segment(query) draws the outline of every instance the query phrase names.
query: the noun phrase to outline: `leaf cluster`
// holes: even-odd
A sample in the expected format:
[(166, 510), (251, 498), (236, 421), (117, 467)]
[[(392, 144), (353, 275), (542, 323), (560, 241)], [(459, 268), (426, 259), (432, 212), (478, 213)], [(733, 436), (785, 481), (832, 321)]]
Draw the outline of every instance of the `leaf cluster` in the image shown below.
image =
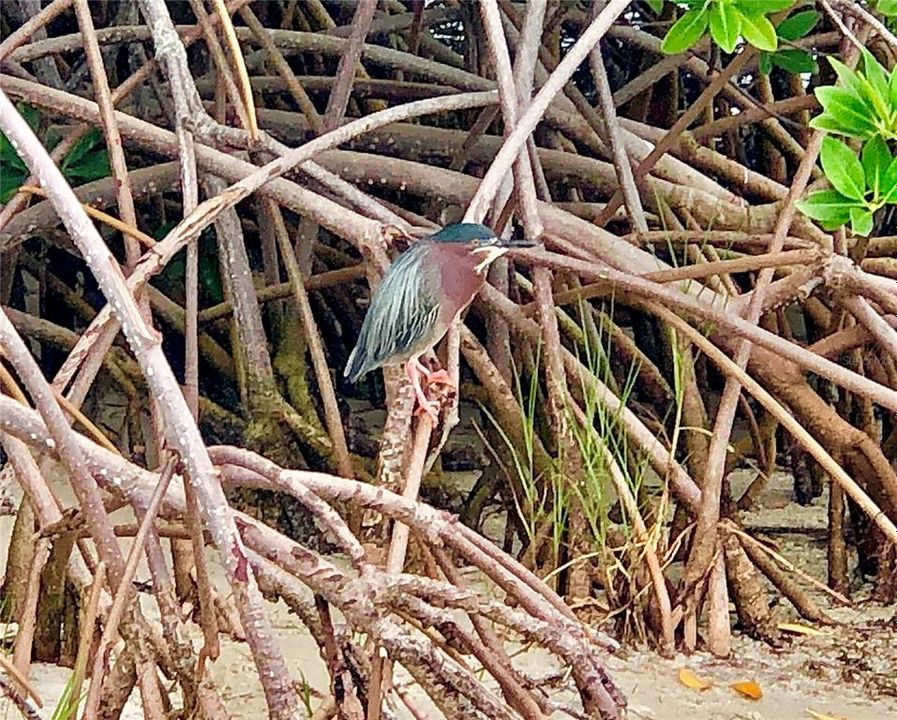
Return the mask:
[(893, 17), (897, 16), (897, 0), (879, 0), (876, 6), (876, 10), (881, 14), (887, 17)]
[[(811, 52), (801, 48), (786, 47), (772, 52), (761, 52), (759, 62), (759, 71), (766, 75), (770, 73), (773, 67), (778, 67), (787, 72), (795, 74), (808, 73), (813, 73), (817, 71), (817, 64)], [(814, 10), (810, 9), (798, 12), (783, 20), (776, 28), (778, 39), (786, 43), (795, 41), (808, 35), (821, 19), (821, 14)]]
[(881, 136), (876, 136), (863, 146), (860, 157), (846, 144), (831, 137), (824, 138), (820, 156), (823, 171), (833, 188), (812, 193), (804, 200), (797, 203), (799, 209), (827, 230), (833, 230), (849, 222), (853, 233), (868, 236), (873, 228), (873, 214), (886, 204), (897, 204), (897, 158), (893, 158), (886, 142)]
[(820, 155), (823, 172), (833, 188), (812, 193), (797, 205), (799, 209), (827, 230), (833, 230), (849, 222), (853, 233), (866, 236), (873, 230), (873, 215), (881, 206), (897, 204), (897, 160), (892, 155), (889, 143), (897, 138), (897, 67), (889, 75), (867, 48), (862, 50), (862, 70), (853, 70), (835, 58), (828, 58), (840, 81), (840, 86), (822, 86), (814, 92), (824, 111), (810, 122), (811, 127), (864, 142), (859, 155), (845, 143), (830, 137), (825, 138)]
[(692, 47), (704, 36), (708, 29), (713, 40), (726, 52), (732, 53), (740, 39), (765, 52), (776, 52), (778, 48), (778, 38), (776, 30), (768, 16), (791, 8), (796, 0), (682, 0), (678, 5), (685, 7), (686, 11), (670, 29), (662, 41), (662, 51), (671, 54), (681, 53)]
[[(60, 168), (65, 178), (73, 185), (78, 185), (107, 176), (111, 173), (108, 154), (100, 128), (92, 128), (77, 141), (63, 158), (60, 164)], [(6, 136), (0, 132), (0, 203), (6, 204), (23, 184), (30, 174), (28, 168)], [(19, 105), (18, 109), (33, 131), (38, 135), (41, 122), (40, 113), (31, 106)], [(62, 140), (58, 133), (51, 130), (44, 134), (42, 142), (50, 150)]]
[(871, 52), (864, 48), (862, 52), (863, 70), (853, 70), (835, 58), (828, 58), (841, 83), (839, 87), (831, 86), (818, 87), (814, 93), (824, 111), (810, 122), (811, 127), (866, 141), (879, 134), (888, 140), (897, 139), (897, 67), (888, 74)]

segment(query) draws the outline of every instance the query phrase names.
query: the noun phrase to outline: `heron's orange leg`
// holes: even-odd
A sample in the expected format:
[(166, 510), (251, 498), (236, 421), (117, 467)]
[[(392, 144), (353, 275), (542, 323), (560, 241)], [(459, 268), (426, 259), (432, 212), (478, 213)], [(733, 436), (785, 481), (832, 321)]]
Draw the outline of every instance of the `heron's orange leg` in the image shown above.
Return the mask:
[(408, 365), (410, 365), (416, 369), (416, 371), (425, 376), (430, 374), (430, 369), (425, 365), (421, 361), (419, 356), (411, 358), (408, 362)]

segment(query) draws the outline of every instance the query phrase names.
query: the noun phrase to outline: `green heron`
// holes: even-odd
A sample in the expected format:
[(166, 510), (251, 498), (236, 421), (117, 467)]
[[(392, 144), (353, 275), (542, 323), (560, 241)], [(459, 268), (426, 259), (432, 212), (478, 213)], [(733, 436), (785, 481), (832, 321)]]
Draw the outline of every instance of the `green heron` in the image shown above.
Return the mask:
[(421, 385), (421, 375), (428, 384), (449, 384), (449, 377), (445, 370), (432, 372), (419, 359), (435, 346), (483, 287), (489, 266), (512, 246), (530, 244), (503, 241), (484, 225), (473, 223), (452, 224), (415, 243), (390, 266), (373, 296), (356, 345), (349, 358), (344, 373), (353, 383), (375, 368), (404, 363), (407, 375), (411, 379), (420, 408), (437, 420), (437, 407), (427, 396)]

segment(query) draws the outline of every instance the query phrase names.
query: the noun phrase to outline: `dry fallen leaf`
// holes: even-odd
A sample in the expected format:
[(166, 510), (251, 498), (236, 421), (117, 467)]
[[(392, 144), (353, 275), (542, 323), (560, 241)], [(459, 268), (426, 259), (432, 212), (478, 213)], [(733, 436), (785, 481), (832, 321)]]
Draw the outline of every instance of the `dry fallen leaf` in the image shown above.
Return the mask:
[(734, 683), (729, 687), (745, 697), (755, 700), (760, 700), (763, 696), (761, 688), (754, 681), (744, 681), (740, 682)]
[(687, 668), (681, 668), (678, 672), (678, 679), (682, 684), (691, 689), (702, 691), (709, 689), (713, 685), (710, 682), (697, 677), (693, 671)]
[(782, 622), (778, 624), (778, 629), (782, 631), (810, 636), (824, 636), (828, 634), (824, 631), (803, 624)]
[(815, 720), (847, 720), (842, 716), (837, 716), (820, 713), (806, 708), (806, 712)]

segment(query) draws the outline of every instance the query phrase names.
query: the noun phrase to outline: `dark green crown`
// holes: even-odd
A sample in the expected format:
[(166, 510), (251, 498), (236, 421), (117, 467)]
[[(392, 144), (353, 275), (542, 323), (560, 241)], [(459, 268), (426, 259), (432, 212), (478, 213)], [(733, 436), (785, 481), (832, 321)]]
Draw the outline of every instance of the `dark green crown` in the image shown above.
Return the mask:
[(472, 243), (480, 240), (482, 244), (491, 244), (497, 241), (496, 236), (490, 228), (484, 225), (476, 223), (458, 223), (447, 226), (438, 232), (428, 238), (436, 242), (453, 243)]

